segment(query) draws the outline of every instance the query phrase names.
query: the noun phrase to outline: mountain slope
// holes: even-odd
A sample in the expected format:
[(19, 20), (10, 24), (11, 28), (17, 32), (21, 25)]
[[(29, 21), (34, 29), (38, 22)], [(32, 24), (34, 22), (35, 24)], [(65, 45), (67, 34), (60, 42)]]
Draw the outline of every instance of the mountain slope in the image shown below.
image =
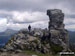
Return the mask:
[(69, 37), (69, 42), (72, 43), (70, 44), (75, 43), (75, 32), (69, 31), (68, 33)]
[(0, 36), (6, 36), (11, 35), (17, 32), (17, 31), (10, 29), (5, 30), (7, 31), (1, 32), (0, 31)]
[(10, 39), (13, 34), (17, 33), (18, 32), (10, 29), (8, 29), (4, 32), (0, 32), (0, 48), (5, 45), (6, 42)]

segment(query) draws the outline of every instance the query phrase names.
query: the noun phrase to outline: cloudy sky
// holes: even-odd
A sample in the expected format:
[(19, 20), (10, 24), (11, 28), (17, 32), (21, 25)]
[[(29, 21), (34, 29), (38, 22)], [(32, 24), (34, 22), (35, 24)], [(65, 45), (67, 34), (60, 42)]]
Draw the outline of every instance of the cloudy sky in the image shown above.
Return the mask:
[(75, 0), (0, 0), (0, 32), (5, 31), (7, 29), (11, 29), (18, 30), (23, 28), (27, 28), (29, 24), (34, 28), (38, 27), (39, 28), (47, 28), (48, 24), (48, 20), (49, 20), (48, 16), (46, 14), (47, 9), (60, 9), (64, 12), (62, 13), (65, 13), (64, 23), (66, 24), (65, 27), (67, 29), (73, 31), (75, 30), (75, 6), (74, 8), (75, 4)]

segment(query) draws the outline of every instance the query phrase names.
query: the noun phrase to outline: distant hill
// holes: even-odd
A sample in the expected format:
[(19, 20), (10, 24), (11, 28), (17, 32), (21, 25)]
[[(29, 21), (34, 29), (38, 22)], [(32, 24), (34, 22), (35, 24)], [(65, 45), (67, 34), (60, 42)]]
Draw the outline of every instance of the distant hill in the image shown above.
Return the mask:
[(1, 32), (0, 31), (0, 36), (8, 36), (13, 34), (17, 32), (17, 31), (10, 29), (5, 30), (7, 31)]
[(4, 44), (5, 46), (5, 44), (11, 37), (11, 35), (15, 34), (17, 31), (9, 29), (5, 30), (7, 31), (1, 32), (0, 33), (0, 49)]
[[(4, 32), (0, 32), (0, 37), (4, 36), (7, 37), (5, 36), (9, 36), (14, 35), (12, 34), (19, 32), (11, 29), (8, 29)], [(70, 43), (75, 43), (75, 32), (74, 31), (70, 31), (68, 32), (69, 38)]]
[(69, 40), (71, 44), (74, 43), (75, 43), (75, 32), (71, 31), (69, 31), (68, 35), (69, 33)]

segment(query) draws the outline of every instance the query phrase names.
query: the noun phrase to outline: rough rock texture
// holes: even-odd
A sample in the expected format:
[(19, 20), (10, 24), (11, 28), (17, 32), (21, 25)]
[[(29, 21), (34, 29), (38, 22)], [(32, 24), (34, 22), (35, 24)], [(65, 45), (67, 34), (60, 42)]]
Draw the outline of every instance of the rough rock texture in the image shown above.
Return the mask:
[[(43, 37), (46, 37), (47, 35), (46, 31), (45, 30), (42, 30), (40, 29), (40, 32), (37, 31), (34, 32), (34, 30), (33, 31), (31, 31), (31, 33), (28, 32), (28, 31), (22, 30), (18, 32), (18, 33), (12, 36), (11, 39), (6, 44), (4, 47), (0, 49), (1, 52), (15, 52), (15, 53), (17, 52), (18, 53), (18, 52), (26, 51), (26, 50), (32, 50), (32, 51), (41, 52), (41, 53), (50, 53), (50, 50), (49, 50), (50, 49), (50, 46), (49, 43), (48, 44), (44, 44), (43, 41), (41, 40)], [(37, 32), (40, 33), (40, 32), (43, 32), (41, 34), (44, 33), (44, 35), (42, 36), (38, 34), (35, 34)], [(44, 33), (44, 31), (46, 32)], [(37, 29), (36, 29), (37, 30)], [(33, 32), (34, 32), (34, 33)], [(32, 33), (33, 33), (33, 34)]]
[(63, 51), (67, 51), (68, 47), (68, 31), (64, 29), (64, 23), (63, 25), (64, 17), (64, 13), (62, 13), (62, 11), (58, 9), (54, 9), (52, 10), (47, 10), (47, 14), (49, 17), (49, 26), (50, 40), (51, 42), (62, 47), (63, 47)]

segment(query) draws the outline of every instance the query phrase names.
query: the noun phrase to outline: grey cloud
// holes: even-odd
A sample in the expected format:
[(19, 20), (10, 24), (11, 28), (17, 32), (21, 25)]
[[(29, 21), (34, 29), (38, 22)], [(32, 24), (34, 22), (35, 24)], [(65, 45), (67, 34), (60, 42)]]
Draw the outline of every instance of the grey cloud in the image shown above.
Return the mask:
[[(75, 3), (74, 4), (75, 1), (73, 0), (0, 0), (0, 9), (5, 10), (13, 10), (26, 11), (44, 11), (44, 13), (47, 9), (47, 6), (54, 6), (58, 4), (59, 3), (65, 3), (65, 6), (68, 5), (67, 8), (71, 8), (71, 6), (73, 10), (74, 7), (73, 6)], [(36, 3), (36, 1), (37, 1), (37, 2)], [(73, 1), (73, 2), (72, 3), (72, 1)]]
[(13, 21), (14, 24), (18, 23), (21, 24), (26, 24), (33, 23), (41, 21), (47, 21), (48, 23), (48, 20), (38, 20), (36, 21), (25, 21), (23, 22)]
[[(75, 18), (75, 15), (73, 14), (72, 13), (75, 13), (75, 8), (74, 8), (74, 5), (75, 5), (75, 0), (0, 0), (0, 10), (5, 10), (5, 11), (18, 11), (18, 12), (21, 11), (24, 12), (24, 11), (27, 11), (28, 12), (28, 11), (35, 12), (35, 11), (43, 12), (46, 13), (46, 11), (47, 9), (54, 9), (55, 8), (55, 9), (62, 9), (63, 10), (63, 13), (67, 12), (68, 9), (70, 11), (70, 13), (66, 14), (66, 16), (65, 16), (67, 20), (68, 18)], [(8, 22), (9, 20), (12, 20), (11, 22), (13, 22), (15, 25), (17, 22), (18, 24), (24, 24), (25, 23), (25, 24), (33, 23), (38, 21), (45, 21), (48, 20), (49, 18), (45, 17), (48, 15), (44, 16), (43, 18), (41, 18), (38, 20), (29, 21), (29, 20), (28, 21), (25, 20), (23, 22), (16, 21), (11, 19), (13, 19), (13, 17), (11, 13), (0, 13), (0, 17), (5, 17), (6, 18), (9, 17)], [(47, 22), (46, 24), (48, 23), (48, 21)], [(71, 13), (71, 14), (70, 13)], [(15, 18), (16, 19), (16, 18)], [(44, 18), (45, 18), (45, 19)], [(8, 23), (9, 23), (9, 22)], [(16, 27), (15, 28), (16, 28)]]
[(75, 18), (75, 14), (68, 14), (67, 13), (66, 18)]
[(38, 4), (36, 1), (36, 3), (32, 0), (31, 1), (27, 0), (0, 0), (0, 9), (7, 10), (20, 10), (18, 11), (22, 10), (20, 11), (26, 10), (30, 10), (34, 11), (38, 9), (39, 11), (43, 9), (43, 7), (40, 2), (40, 0), (39, 0)]
[(4, 14), (0, 13), (0, 18), (7, 18), (13, 16), (9, 14), (6, 14), (2, 13)]
[(68, 0), (65, 5), (67, 9), (68, 7), (68, 10), (72, 10), (70, 11), (75, 12), (75, 6), (74, 8), (75, 4), (75, 0)]

